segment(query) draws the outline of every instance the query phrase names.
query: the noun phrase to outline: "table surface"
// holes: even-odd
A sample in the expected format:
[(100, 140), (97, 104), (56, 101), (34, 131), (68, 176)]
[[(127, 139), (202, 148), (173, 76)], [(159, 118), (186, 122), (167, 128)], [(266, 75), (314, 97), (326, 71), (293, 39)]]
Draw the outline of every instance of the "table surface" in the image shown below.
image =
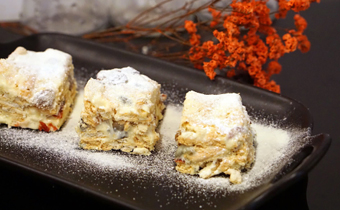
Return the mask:
[[(340, 87), (340, 28), (337, 21), (340, 17), (340, 1), (334, 0), (322, 0), (320, 4), (313, 3), (310, 9), (300, 13), (308, 22), (306, 33), (312, 45), (311, 50), (305, 54), (298, 52), (286, 55), (280, 59), (283, 69), (281, 73), (273, 78), (281, 87), (282, 95), (295, 99), (308, 107), (314, 120), (313, 134), (326, 133), (330, 134), (332, 138), (332, 144), (326, 155), (306, 177), (285, 191), (279, 194), (259, 208), (262, 209), (308, 209), (312, 210), (325, 209), (331, 210), (340, 209), (340, 181), (338, 177), (340, 173), (340, 129), (339, 125), (340, 113), (339, 109), (340, 99), (339, 95)], [(47, 180), (42, 180), (32, 175), (27, 174), (23, 176), (20, 172), (10, 167), (0, 166), (0, 195), (1, 205), (7, 209), (16, 209), (21, 206), (30, 209), (57, 209), (74, 206), (81, 207), (109, 208), (110, 204), (104, 201), (95, 199), (84, 193), (79, 196), (79, 192)], [(0, 42), (14, 40), (22, 36), (10, 33), (0, 28)], [(289, 19), (276, 21), (275, 25), (279, 27), (291, 26), (293, 21), (290, 14)]]

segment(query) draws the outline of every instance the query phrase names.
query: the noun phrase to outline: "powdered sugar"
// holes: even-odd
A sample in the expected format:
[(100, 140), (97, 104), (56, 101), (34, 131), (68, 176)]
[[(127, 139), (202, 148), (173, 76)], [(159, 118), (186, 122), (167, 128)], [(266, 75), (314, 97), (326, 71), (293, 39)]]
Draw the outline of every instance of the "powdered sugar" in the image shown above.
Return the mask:
[[(114, 169), (118, 166), (127, 167), (136, 170), (140, 170), (146, 167), (155, 169), (150, 171), (151, 174), (160, 172), (170, 174), (174, 176), (178, 175), (174, 168), (173, 160), (176, 144), (174, 136), (179, 126), (182, 107), (177, 105), (168, 105), (165, 114), (163, 122), (161, 124), (159, 131), (161, 135), (161, 139), (156, 148), (156, 154), (151, 157), (150, 160), (134, 165), (134, 161), (140, 162), (140, 156), (128, 156), (113, 152), (98, 152), (84, 151), (79, 149), (78, 144), (79, 139), (74, 129), (79, 118), (82, 105), (79, 99), (82, 95), (80, 92), (73, 113), (60, 132), (50, 133), (20, 129), (12, 129), (2, 128), (1, 136), (5, 137), (14, 136), (13, 140), (2, 139), (2, 141), (11, 144), (17, 144), (29, 148), (35, 148), (44, 151), (49, 151), (53, 153), (59, 154), (70, 161), (74, 158), (78, 158), (96, 164), (92, 167), (110, 166)], [(206, 180), (195, 177), (192, 177), (192, 181), (203, 184), (211, 185), (218, 188), (221, 183), (230, 191), (244, 190), (255, 186), (254, 180), (260, 179), (264, 174), (269, 173), (272, 168), (267, 166), (272, 165), (283, 157), (291, 140), (295, 138), (293, 134), (287, 131), (259, 124), (254, 124), (254, 127), (257, 132), (257, 143), (256, 160), (254, 166), (249, 172), (244, 174), (245, 181), (239, 185), (231, 185), (227, 178), (214, 178)], [(189, 175), (184, 175), (190, 177)]]
[[(307, 131), (299, 131), (285, 130), (262, 124), (254, 123), (252, 126), (255, 130), (257, 134), (256, 147), (256, 159), (252, 169), (242, 175), (244, 181), (240, 184), (232, 185), (226, 177), (215, 177), (208, 179), (203, 179), (195, 177), (189, 178), (186, 180), (190, 185), (197, 186), (197, 185), (205, 189), (210, 189), (207, 191), (219, 191), (224, 193), (229, 192), (242, 192), (257, 186), (277, 172), (285, 164), (290, 161), (286, 159), (296, 152), (298, 148), (294, 146), (296, 140), (301, 138), (305, 135)], [(180, 122), (178, 119), (182, 110), (182, 107), (178, 105), (169, 105), (168, 104), (163, 123), (160, 128), (160, 132), (162, 135), (162, 147), (173, 148), (175, 149), (174, 135), (178, 127)], [(169, 152), (173, 154), (173, 151)]]
[[(296, 144), (297, 140), (301, 140), (309, 132), (304, 130), (285, 130), (274, 127), (276, 126), (255, 123), (253, 126), (257, 133), (256, 161), (252, 169), (243, 174), (243, 183), (232, 185), (227, 177), (221, 176), (205, 179), (177, 172), (173, 160), (176, 149), (175, 134), (179, 127), (182, 108), (181, 104), (168, 104), (162, 121), (159, 130), (161, 138), (151, 156), (147, 157), (127, 154), (116, 151), (102, 152), (81, 150), (78, 145), (79, 139), (74, 129), (79, 119), (83, 98), (80, 90), (72, 115), (60, 131), (53, 133), (48, 133), (23, 129), (9, 129), (3, 126), (0, 131), (0, 153), (15, 156), (20, 161), (53, 175), (95, 189), (105, 194), (141, 202), (147, 197), (143, 192), (147, 189), (153, 189), (154, 202), (159, 202), (160, 205), (171, 204), (171, 202), (194, 203), (215, 206), (214, 200), (232, 193), (239, 193), (253, 188), (262, 184), (273, 177), (283, 165), (288, 163), (291, 157), (300, 147), (302, 143)], [(160, 186), (170, 193), (164, 194), (158, 190)], [(135, 187), (131, 193), (129, 187)], [(85, 179), (90, 181), (84, 182)]]
[[(50, 153), (54, 156), (61, 158), (60, 162), (76, 162), (80, 160), (89, 163), (90, 165), (103, 167), (110, 166), (117, 168), (122, 167), (128, 168), (129, 167), (133, 167), (128, 160), (124, 160), (124, 157), (120, 157), (119, 155), (113, 156), (109, 153), (97, 153), (80, 150), (78, 145), (79, 141), (78, 135), (75, 131), (75, 128), (80, 117), (80, 113), (83, 106), (82, 97), (83, 99), (83, 92), (81, 91), (78, 96), (72, 113), (59, 132), (49, 133), (24, 129), (14, 129), (2, 128), (1, 132), (2, 142), (11, 145), (21, 146), (19, 147), (24, 148), (29, 150), (33, 149), (32, 152), (46, 153)], [(2, 137), (10, 139), (7, 141)]]
[(55, 79), (54, 83), (56, 82), (60, 83), (65, 75), (65, 71), (71, 63), (72, 59), (70, 55), (61, 51), (53, 49), (48, 49), (43, 52), (24, 51), (23, 48), (18, 48), (22, 51), (18, 53), (13, 53), (9, 56), (7, 61), (22, 70), (19, 73), (33, 75), (39, 80), (45, 80), (51, 78)]
[(115, 120), (121, 120), (130, 121), (132, 116), (139, 115), (139, 109), (141, 109), (147, 113), (150, 113), (152, 108), (159, 96), (160, 85), (146, 76), (141, 74), (136, 70), (130, 67), (126, 67), (121, 69), (101, 70), (97, 75), (97, 79), (90, 78), (85, 87), (85, 91), (84, 99), (91, 102), (94, 106), (109, 112), (116, 109)]
[(128, 79), (126, 75), (120, 70), (115, 71), (105, 70), (101, 70), (97, 75), (97, 79), (101, 81), (103, 83), (109, 85), (117, 85), (123, 83), (127, 83), (128, 81)]
[(206, 104), (207, 107), (212, 107), (210, 106), (216, 105), (213, 107), (219, 108), (223, 106), (225, 111), (225, 108), (231, 108), (235, 107), (237, 108), (242, 106), (240, 95), (236, 93), (229, 93), (223, 94), (211, 95), (201, 94), (193, 91), (189, 91), (186, 96), (187, 99), (194, 100), (202, 104)]
[(139, 92), (151, 92), (157, 87), (157, 83), (144, 75), (141, 74), (136, 70), (130, 67), (124, 67), (126, 68), (107, 70), (101, 70), (97, 75), (97, 79), (98, 83), (94, 83), (91, 86), (91, 91), (93, 87), (94, 92), (95, 91), (103, 88), (103, 86), (110, 86), (106, 89), (102, 90), (104, 96), (111, 99), (112, 98), (114, 99), (118, 97), (123, 93), (125, 95), (132, 96)]
[[(242, 104), (241, 98), (240, 94), (232, 93), (213, 95), (209, 95), (198, 93), (193, 91), (189, 91), (186, 95), (184, 114), (185, 112), (185, 118), (181, 119), (189, 122), (195, 126), (202, 126), (202, 129), (208, 129), (212, 126), (216, 127), (220, 134), (230, 134), (232, 129), (238, 128), (242, 128), (247, 125), (250, 120), (246, 111)], [(246, 128), (243, 132), (247, 132)]]
[(32, 93), (27, 95), (27, 99), (36, 105), (45, 107), (50, 106), (54, 103), (54, 99), (58, 93), (58, 89), (63, 83), (72, 67), (72, 58), (69, 54), (53, 49), (48, 49), (43, 52), (37, 52), (29, 51), (22, 47), (18, 47), (6, 60), (2, 60), (6, 65), (7, 67), (11, 66), (11, 72), (7, 72), (6, 75), (8, 81), (8, 85), (15, 85), (22, 91), (29, 91)]

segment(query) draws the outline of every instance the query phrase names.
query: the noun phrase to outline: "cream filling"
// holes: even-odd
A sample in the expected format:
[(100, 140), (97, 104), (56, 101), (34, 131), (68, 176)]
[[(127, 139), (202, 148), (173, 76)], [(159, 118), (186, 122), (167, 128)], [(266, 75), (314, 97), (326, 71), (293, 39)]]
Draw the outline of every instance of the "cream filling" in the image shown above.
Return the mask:
[(105, 141), (110, 141), (124, 138), (124, 137), (128, 136), (128, 133), (126, 131), (117, 129), (118, 128), (111, 126), (113, 125), (113, 121), (110, 119), (111, 120), (106, 120), (101, 123), (97, 126), (96, 126), (95, 130), (100, 133), (101, 133), (105, 136), (107, 136), (107, 138), (102, 139)]
[[(73, 92), (67, 92), (65, 97), (70, 97), (66, 101), (62, 108), (63, 110), (63, 115), (59, 118), (56, 116), (49, 114), (49, 111), (40, 109), (36, 107), (30, 106), (22, 106), (12, 101), (7, 101), (1, 100), (0, 103), (0, 123), (8, 124), (8, 128), (12, 126), (26, 128), (37, 129), (41, 126), (41, 122), (47, 125), (50, 129), (54, 131), (56, 127), (58, 130), (66, 119), (68, 115), (71, 110), (71, 105), (73, 102), (76, 93), (75, 90), (76, 85), (72, 91)], [(3, 97), (8, 98), (7, 95)], [(48, 126), (52, 124), (54, 126)]]
[(229, 150), (229, 149), (213, 146), (205, 147), (206, 151), (214, 151), (214, 153), (213, 154), (205, 153), (200, 153), (196, 152), (196, 150), (194, 146), (190, 146), (180, 145), (180, 147), (179, 145), (175, 154), (175, 158), (183, 160), (187, 164), (199, 165), (207, 162), (214, 161), (218, 159), (225, 159), (229, 157), (233, 152), (235, 150)]
[[(135, 142), (134, 137), (136, 137), (143, 141), (148, 145), (145, 146), (153, 147), (153, 146), (157, 140), (157, 134), (155, 131), (155, 125), (149, 125), (141, 124), (130, 126), (126, 129), (121, 129), (113, 126), (113, 120), (105, 120), (93, 129), (97, 132), (93, 133), (87, 133), (85, 128), (81, 134), (83, 136), (88, 136), (93, 138), (93, 141), (97, 141), (98, 136), (103, 144), (108, 143), (117, 147), (120, 145), (128, 148), (133, 151), (135, 147)], [(78, 125), (78, 132), (82, 130)], [(124, 127), (123, 125), (120, 126)]]
[[(1, 113), (0, 118), (0, 123), (8, 124), (8, 128), (9, 127), (13, 126), (18, 127), (35, 129), (39, 129), (40, 123), (42, 122), (46, 124), (46, 125), (51, 124), (56, 127), (59, 128), (64, 120), (69, 111), (70, 110), (66, 110), (66, 108), (71, 105), (69, 103), (64, 105), (63, 115), (61, 118), (55, 117), (57, 116), (46, 115), (39, 109), (35, 107), (27, 107), (22, 110), (17, 108), (11, 107), (7, 107), (1, 111), (0, 112)], [(2, 101), (0, 105), (1, 106)]]
[[(33, 107), (29, 107), (31, 108), (27, 108), (24, 110), (16, 109), (16, 115), (11, 114), (11, 112), (2, 112), (0, 116), (0, 122), (6, 124), (8, 124), (8, 127), (15, 126), (19, 126), (25, 128), (38, 129), (40, 124), (40, 122), (45, 122), (43, 123), (48, 124), (50, 123), (57, 127), (60, 123), (61, 119), (51, 116), (47, 116), (40, 113), (38, 108)], [(20, 115), (21, 119), (19, 119), (15, 116), (17, 116)]]
[[(198, 174), (203, 178), (208, 178), (212, 176), (217, 175), (221, 173), (230, 174), (230, 181), (233, 183), (239, 183), (242, 181), (241, 174), (240, 170), (250, 164), (248, 162), (253, 160), (253, 155), (251, 151), (246, 147), (240, 148), (236, 147), (229, 149), (225, 147), (224, 148), (213, 146), (207, 146), (203, 148), (199, 148), (194, 146), (179, 145), (177, 149), (175, 154), (175, 158), (183, 161), (185, 166), (189, 166), (194, 170), (189, 173)], [(253, 137), (251, 136), (243, 140), (245, 141), (239, 141), (238, 144), (246, 144)], [(253, 147), (253, 144), (248, 146)]]
[[(102, 97), (95, 97), (88, 101), (89, 106), (85, 106), (85, 108), (82, 112), (82, 119), (76, 129), (81, 138), (80, 146), (85, 149), (105, 150), (112, 149), (119, 149), (126, 152), (137, 154), (149, 155), (155, 144), (159, 138), (159, 134), (155, 131), (159, 120), (163, 118), (162, 111), (164, 108), (159, 92), (157, 97), (152, 97), (155, 99), (155, 103), (148, 102), (142, 105), (118, 107), (120, 110), (110, 110), (113, 108), (108, 107), (108, 100)], [(146, 113), (144, 106), (148, 106)], [(122, 119), (130, 119), (128, 120), (120, 120)], [(125, 116), (122, 116), (122, 112)]]

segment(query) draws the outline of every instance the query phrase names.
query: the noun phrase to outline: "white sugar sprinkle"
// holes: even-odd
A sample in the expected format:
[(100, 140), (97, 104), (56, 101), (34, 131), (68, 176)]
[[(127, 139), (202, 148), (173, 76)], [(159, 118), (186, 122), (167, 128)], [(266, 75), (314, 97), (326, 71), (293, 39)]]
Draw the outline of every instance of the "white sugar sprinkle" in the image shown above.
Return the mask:
[[(213, 200), (209, 200), (208, 195), (215, 192), (231, 193), (235, 192), (239, 193), (260, 185), (276, 174), (282, 166), (290, 161), (290, 157), (302, 146), (301, 142), (295, 143), (310, 132), (309, 131), (288, 129), (286, 130), (263, 124), (254, 123), (253, 126), (257, 133), (256, 161), (251, 170), (242, 174), (243, 182), (240, 184), (231, 184), (226, 176), (220, 176), (207, 179), (203, 179), (198, 177), (180, 173), (175, 170), (175, 165), (173, 160), (176, 149), (175, 135), (180, 123), (182, 106), (178, 104), (168, 104), (166, 108), (165, 115), (160, 125), (159, 131), (161, 135), (161, 140), (157, 143), (156, 149), (150, 157), (126, 154), (115, 151), (104, 152), (88, 151), (80, 149), (78, 145), (79, 138), (75, 131), (75, 127), (79, 119), (82, 106), (83, 93), (79, 92), (73, 112), (69, 119), (59, 132), (51, 133), (47, 133), (25, 129), (7, 128), (3, 125), (0, 129), (0, 147), (19, 147), (27, 151), (52, 154), (53, 156), (61, 166), (66, 165), (69, 167), (76, 166), (79, 161), (87, 165), (85, 173), (95, 173), (92, 171), (105, 170), (115, 174), (123, 179), (128, 179), (127, 173), (140, 176), (137, 181), (141, 182), (145, 179), (156, 179), (167, 180), (162, 183), (158, 183), (173, 189), (181, 187), (185, 189), (182, 193), (177, 191), (170, 200), (174, 200), (183, 199), (186, 203), (191, 202), (195, 202), (195, 198), (186, 197), (192, 192), (197, 193), (208, 201), (211, 206), (214, 206)], [(107, 179), (107, 177), (99, 177), (94, 182), (102, 181)], [(46, 160), (46, 170), (54, 166), (49, 166), (49, 160)], [(135, 197), (136, 200), (140, 198)]]
[(8, 67), (11, 66), (14, 68), (7, 72), (9, 81), (6, 85), (12, 85), (17, 84), (19, 89), (23, 91), (29, 91), (33, 93), (21, 96), (35, 104), (42, 106), (52, 106), (59, 88), (65, 80), (72, 65), (72, 57), (68, 54), (58, 50), (52, 49), (47, 49), (42, 52), (29, 51), (22, 47), (18, 47), (6, 60), (1, 60), (0, 62)]

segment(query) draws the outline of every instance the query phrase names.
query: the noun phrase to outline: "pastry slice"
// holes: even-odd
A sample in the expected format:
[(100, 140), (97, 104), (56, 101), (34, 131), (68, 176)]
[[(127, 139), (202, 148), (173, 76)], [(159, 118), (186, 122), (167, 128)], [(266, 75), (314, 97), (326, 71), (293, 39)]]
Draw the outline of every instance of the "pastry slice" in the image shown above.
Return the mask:
[(181, 121), (180, 127), (175, 137), (177, 142), (178, 146), (175, 156), (176, 168), (179, 172), (190, 174), (197, 174), (203, 178), (208, 178), (221, 173), (228, 174), (232, 183), (241, 183), (242, 179), (241, 175), (241, 171), (245, 169), (249, 169), (254, 161), (255, 152), (254, 143), (256, 134), (251, 127), (251, 122), (245, 108), (242, 104), (240, 94), (230, 93), (218, 95), (205, 95), (191, 91), (186, 94)]
[(58, 130), (64, 123), (72, 109), (76, 92), (77, 85), (74, 76), (74, 69), (71, 55), (54, 49), (48, 49), (43, 52), (35, 52), (27, 50), (22, 47), (18, 47), (15, 51), (11, 53), (7, 59), (0, 59), (0, 123), (10, 126), (43, 130), (47, 132)]
[(119, 150), (133, 154), (150, 155), (156, 143), (159, 139), (159, 135), (156, 131), (159, 121), (163, 118), (162, 111), (165, 107), (162, 101), (164, 96), (160, 92), (160, 84), (141, 74), (136, 70), (130, 67), (126, 67), (121, 69), (103, 70), (98, 73), (96, 79), (91, 78), (87, 83), (84, 89), (84, 108), (81, 113), (81, 119), (77, 131), (80, 137), (80, 147), (84, 149), (101, 150)]

